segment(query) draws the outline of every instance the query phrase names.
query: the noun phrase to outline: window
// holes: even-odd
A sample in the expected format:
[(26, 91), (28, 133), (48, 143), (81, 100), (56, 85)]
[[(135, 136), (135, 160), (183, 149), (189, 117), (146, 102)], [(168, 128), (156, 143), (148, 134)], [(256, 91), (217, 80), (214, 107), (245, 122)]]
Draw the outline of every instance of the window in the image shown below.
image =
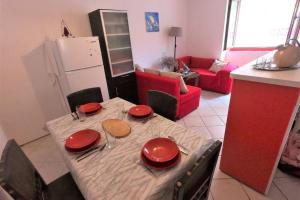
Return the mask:
[[(224, 47), (226, 48), (237, 47), (274, 47), (280, 44), (285, 44), (288, 33), (295, 6), (297, 6), (299, 0), (230, 0), (229, 5)], [(295, 22), (299, 28), (299, 24), (295, 21)]]
[[(295, 39), (299, 41), (300, 37), (299, 33), (300, 31), (300, 0), (297, 0), (294, 11), (291, 23), (288, 34), (287, 39), (287, 43), (291, 43), (294, 44), (296, 43)], [(292, 39), (292, 43), (291, 41), (290, 39)], [(299, 43), (298, 44), (299, 46)]]

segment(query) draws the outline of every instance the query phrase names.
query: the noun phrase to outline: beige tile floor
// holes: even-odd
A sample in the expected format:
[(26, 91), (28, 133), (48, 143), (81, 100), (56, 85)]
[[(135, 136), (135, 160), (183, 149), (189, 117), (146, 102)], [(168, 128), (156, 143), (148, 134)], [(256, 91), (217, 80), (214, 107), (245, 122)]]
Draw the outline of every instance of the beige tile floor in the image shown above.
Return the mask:
[[(300, 179), (292, 177), (283, 173), (278, 170), (273, 181), (269, 194), (265, 196), (258, 193), (227, 175), (219, 170), (219, 158), (213, 180), (209, 200), (242, 200), (246, 199), (255, 200), (300, 200)], [(185, 126), (196, 130), (205, 136), (223, 141), (230, 95), (224, 95), (206, 91), (202, 91), (200, 103), (200, 107), (196, 110), (177, 122)], [(66, 166), (51, 137), (52, 136), (47, 136), (21, 147), (25, 152), (39, 171), (47, 183), (51, 182), (60, 176), (68, 172)]]

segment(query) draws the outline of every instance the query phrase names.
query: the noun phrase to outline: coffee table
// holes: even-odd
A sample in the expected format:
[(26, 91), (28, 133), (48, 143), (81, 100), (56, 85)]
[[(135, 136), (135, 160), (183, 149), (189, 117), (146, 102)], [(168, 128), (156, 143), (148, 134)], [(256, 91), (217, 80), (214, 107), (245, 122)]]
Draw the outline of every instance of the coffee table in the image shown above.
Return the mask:
[(198, 86), (199, 82), (199, 77), (200, 77), (198, 73), (194, 72), (191, 72), (187, 74), (182, 73), (182, 76), (186, 84), (188, 82), (186, 81), (193, 80), (194, 80), (194, 86)]

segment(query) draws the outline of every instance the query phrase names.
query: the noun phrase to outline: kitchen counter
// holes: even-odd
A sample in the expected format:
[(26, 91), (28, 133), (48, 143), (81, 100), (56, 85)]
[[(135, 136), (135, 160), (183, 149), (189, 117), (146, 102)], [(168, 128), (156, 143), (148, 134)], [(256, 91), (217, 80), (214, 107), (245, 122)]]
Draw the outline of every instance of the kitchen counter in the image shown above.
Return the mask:
[[(293, 124), (298, 109), (300, 104), (300, 69), (296, 69), (285, 71), (265, 71), (253, 69), (253, 65), (257, 61), (253, 61), (232, 72), (231, 75), (234, 80), (231, 96), (225, 133), (220, 168), (225, 173), (254, 189), (262, 193), (267, 194), (271, 184), (284, 148)], [(269, 57), (272, 53), (267, 55)]]
[[(256, 63), (256, 59), (248, 64), (237, 69), (232, 72), (231, 75), (234, 79), (256, 82), (271, 84), (284, 86), (300, 88), (300, 67), (293, 69), (282, 71), (266, 71), (253, 69), (253, 65)], [(269, 57), (273, 56), (274, 52), (272, 52), (268, 54), (263, 57)]]

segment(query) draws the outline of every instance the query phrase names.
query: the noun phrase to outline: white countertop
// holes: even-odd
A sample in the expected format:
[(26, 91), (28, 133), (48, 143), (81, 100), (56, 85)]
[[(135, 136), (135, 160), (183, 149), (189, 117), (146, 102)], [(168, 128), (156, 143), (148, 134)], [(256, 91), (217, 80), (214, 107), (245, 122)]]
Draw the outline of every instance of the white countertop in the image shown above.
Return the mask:
[[(266, 71), (253, 69), (253, 64), (255, 64), (256, 60), (253, 61), (231, 72), (231, 76), (235, 79), (248, 81), (264, 83), (278, 85), (284, 86), (295, 87), (300, 88), (300, 68), (283, 71)], [(268, 54), (263, 57), (268, 57), (272, 56), (274, 52), (272, 52)]]

